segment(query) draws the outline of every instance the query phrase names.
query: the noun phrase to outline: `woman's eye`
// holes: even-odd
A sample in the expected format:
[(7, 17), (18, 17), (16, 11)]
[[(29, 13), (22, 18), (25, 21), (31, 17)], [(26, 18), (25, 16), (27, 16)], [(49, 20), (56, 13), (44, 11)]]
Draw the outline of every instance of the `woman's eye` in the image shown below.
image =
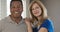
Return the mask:
[(33, 8), (32, 10), (34, 10)]
[(36, 7), (36, 9), (39, 9), (39, 7)]

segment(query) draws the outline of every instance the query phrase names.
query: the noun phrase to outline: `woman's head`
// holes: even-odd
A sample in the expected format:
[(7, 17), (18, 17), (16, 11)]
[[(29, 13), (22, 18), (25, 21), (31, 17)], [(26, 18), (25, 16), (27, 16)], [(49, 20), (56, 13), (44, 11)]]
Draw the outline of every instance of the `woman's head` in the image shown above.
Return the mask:
[(31, 10), (32, 14), (36, 17), (41, 16), (42, 12), (41, 10), (43, 9), (36, 3), (35, 2), (32, 6)]
[(33, 19), (37, 19), (37, 17), (41, 16), (43, 20), (44, 19), (47, 17), (47, 11), (45, 7), (42, 3), (43, 2), (37, 1), (39, 0), (36, 0), (32, 1), (29, 8), (31, 15)]

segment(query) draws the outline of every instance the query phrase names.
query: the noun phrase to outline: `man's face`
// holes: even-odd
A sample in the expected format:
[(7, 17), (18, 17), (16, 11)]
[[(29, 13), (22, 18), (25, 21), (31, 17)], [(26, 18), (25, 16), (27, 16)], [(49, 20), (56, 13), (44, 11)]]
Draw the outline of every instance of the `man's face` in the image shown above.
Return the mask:
[(23, 4), (22, 6), (21, 2), (17, 1), (13, 1), (11, 4), (10, 9), (11, 15), (14, 17), (20, 17), (22, 13), (23, 9)]

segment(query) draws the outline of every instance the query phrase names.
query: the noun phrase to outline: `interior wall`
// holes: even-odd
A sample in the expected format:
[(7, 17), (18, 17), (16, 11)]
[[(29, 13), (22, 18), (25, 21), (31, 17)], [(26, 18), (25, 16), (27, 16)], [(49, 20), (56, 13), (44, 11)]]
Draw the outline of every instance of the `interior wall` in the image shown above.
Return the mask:
[(29, 18), (30, 16), (29, 11), (29, 7), (28, 9), (30, 1), (31, 0), (26, 0), (26, 17)]
[(1, 0), (0, 1), (0, 21), (1, 19)]
[(7, 13), (6, 10), (7, 12), (7, 7), (6, 0), (0, 0), (1, 1), (0, 5), (1, 3), (0, 7), (1, 5), (0, 10), (1, 8), (0, 13), (1, 11), (0, 15), (0, 18), (2, 18), (6, 17)]

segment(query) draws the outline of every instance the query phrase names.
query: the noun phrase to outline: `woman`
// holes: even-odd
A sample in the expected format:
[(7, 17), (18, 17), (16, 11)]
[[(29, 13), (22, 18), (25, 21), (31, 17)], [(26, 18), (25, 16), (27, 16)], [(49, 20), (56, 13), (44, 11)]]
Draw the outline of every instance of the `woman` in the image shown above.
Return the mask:
[(45, 7), (42, 3), (43, 2), (37, 1), (39, 0), (35, 0), (33, 1), (32, 1), (29, 8), (32, 19), (30, 19), (26, 18), (25, 21), (27, 25), (28, 29), (28, 32), (54, 32), (54, 29), (52, 21), (49, 19), (48, 20), (47, 11)]

